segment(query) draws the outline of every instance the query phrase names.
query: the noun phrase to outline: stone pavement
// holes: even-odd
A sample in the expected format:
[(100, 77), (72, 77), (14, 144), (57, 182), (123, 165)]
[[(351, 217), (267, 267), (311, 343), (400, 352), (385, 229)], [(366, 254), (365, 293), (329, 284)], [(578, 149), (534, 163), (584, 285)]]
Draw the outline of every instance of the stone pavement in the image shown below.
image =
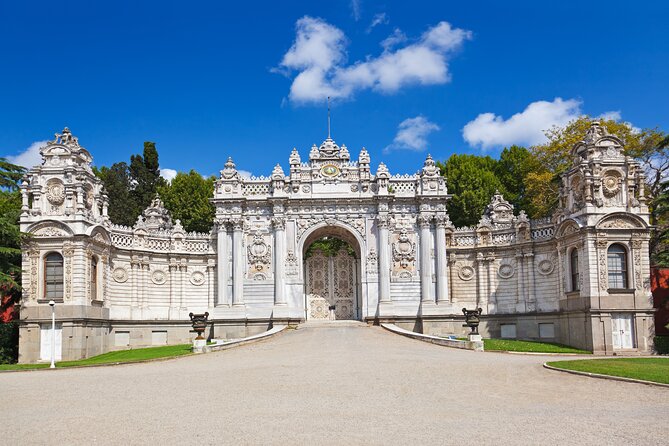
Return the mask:
[(108, 367), (0, 374), (2, 413), (0, 444), (185, 444), (190, 445), (213, 444), (569, 444), (667, 444), (666, 415), (669, 411), (669, 389), (590, 378), (546, 370), (541, 365), (548, 357), (475, 352), (445, 348), (395, 335), (382, 329), (354, 323), (308, 324), (266, 341), (216, 353), (160, 362)]

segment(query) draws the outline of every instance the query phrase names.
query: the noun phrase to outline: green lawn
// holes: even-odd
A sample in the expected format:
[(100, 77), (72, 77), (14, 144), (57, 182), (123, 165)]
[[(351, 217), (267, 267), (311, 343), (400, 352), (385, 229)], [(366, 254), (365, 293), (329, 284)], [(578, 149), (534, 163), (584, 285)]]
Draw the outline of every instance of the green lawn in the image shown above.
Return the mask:
[(575, 360), (548, 362), (547, 365), (563, 369), (570, 370), (637, 379), (661, 383), (669, 384), (669, 358), (610, 358), (612, 359), (579, 360)]
[[(157, 347), (123, 350), (110, 352), (82, 360), (56, 362), (56, 368), (65, 367), (82, 366), (115, 363), (128, 363), (152, 359), (174, 357), (191, 354), (191, 344), (184, 344), (182, 345)], [(10, 364), (0, 365), (0, 370), (20, 370), (48, 368), (50, 363), (40, 363), (38, 364)]]
[(591, 352), (586, 351), (560, 344), (555, 343), (505, 339), (484, 339), (484, 350), (489, 351), (508, 351), (525, 352), (548, 353), (565, 353), (590, 354)]

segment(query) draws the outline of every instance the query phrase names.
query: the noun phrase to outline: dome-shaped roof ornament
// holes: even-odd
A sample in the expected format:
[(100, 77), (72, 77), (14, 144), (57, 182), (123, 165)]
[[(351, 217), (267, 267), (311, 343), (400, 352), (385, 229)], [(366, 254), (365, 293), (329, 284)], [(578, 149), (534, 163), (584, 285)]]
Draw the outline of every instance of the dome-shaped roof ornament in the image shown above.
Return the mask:
[(285, 175), (283, 170), (280, 164), (277, 164), (274, 168), (272, 172), (271, 176), (273, 180), (279, 180), (284, 179)]
[(363, 147), (359, 155), (359, 156), (358, 160), (359, 164), (369, 164), (371, 160), (370, 156), (368, 152), (365, 147)]
[(289, 158), (289, 163), (292, 165), (296, 165), (301, 163), (301, 159), (299, 153), (296, 148), (293, 148)]
[(239, 175), (236, 169), (236, 166), (231, 157), (229, 157), (224, 166), (224, 168), (221, 172), (221, 177), (227, 179), (238, 178)]
[(382, 162), (378, 166), (376, 174), (377, 179), (378, 178), (388, 178), (390, 177), (390, 173), (386, 165)]
[(431, 177), (440, 175), (439, 169), (430, 154), (428, 154), (421, 172), (421, 176), (427, 176)]

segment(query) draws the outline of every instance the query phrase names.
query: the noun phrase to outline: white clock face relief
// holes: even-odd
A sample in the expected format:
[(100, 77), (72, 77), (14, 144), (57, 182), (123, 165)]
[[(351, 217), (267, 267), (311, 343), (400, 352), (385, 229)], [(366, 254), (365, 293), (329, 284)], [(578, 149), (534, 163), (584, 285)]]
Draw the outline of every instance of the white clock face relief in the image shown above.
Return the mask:
[(321, 173), (323, 176), (332, 177), (338, 176), (340, 173), (340, 171), (338, 167), (334, 165), (330, 164), (326, 165), (324, 165), (321, 169)]

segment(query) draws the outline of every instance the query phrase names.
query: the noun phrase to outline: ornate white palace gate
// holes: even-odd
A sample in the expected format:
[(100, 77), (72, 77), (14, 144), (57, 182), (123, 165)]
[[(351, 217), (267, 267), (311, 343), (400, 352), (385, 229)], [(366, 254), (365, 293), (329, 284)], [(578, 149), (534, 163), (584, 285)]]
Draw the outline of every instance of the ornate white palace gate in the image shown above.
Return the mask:
[[(311, 148), (306, 163), (295, 148), (290, 155), (287, 174), (278, 164), (269, 177), (243, 178), (229, 158), (214, 187), (215, 225), (211, 233), (187, 233), (156, 199), (131, 228), (113, 224), (107, 215), (107, 195), (92, 169), (92, 157), (67, 128), (41, 148), (42, 164), (29, 170), (22, 184), (21, 230), (33, 234), (23, 249), (23, 295), (21, 305), (20, 362), (39, 361), (41, 334), (50, 325), (48, 300), (55, 299), (57, 321), (62, 330), (62, 357), (65, 361), (123, 348), (187, 342), (191, 337), (188, 313), (209, 311), (214, 336), (239, 337), (264, 331), (272, 324), (296, 323), (305, 319), (330, 317), (329, 306), (335, 306), (334, 319), (387, 320), (431, 334), (463, 334), (461, 308), (483, 308), (482, 335), (499, 338), (504, 333), (527, 339), (547, 339), (603, 353), (630, 350), (647, 352), (651, 347), (653, 311), (649, 300), (648, 211), (644, 195), (644, 176), (639, 164), (623, 153), (623, 142), (594, 122), (584, 139), (572, 148), (573, 166), (563, 175), (559, 206), (551, 218), (531, 221), (496, 193), (476, 226), (455, 228), (447, 217), (447, 185), (430, 155), (416, 175), (391, 175), (382, 162), (372, 175), (369, 154), (363, 147), (356, 161), (330, 138)], [(305, 252), (313, 242), (326, 236), (343, 240), (354, 250), (354, 258), (312, 256), (305, 262)]]
[(318, 320), (345, 319), (358, 319), (356, 259), (344, 249), (340, 249), (335, 255), (329, 256), (317, 249), (306, 261), (306, 318)]

